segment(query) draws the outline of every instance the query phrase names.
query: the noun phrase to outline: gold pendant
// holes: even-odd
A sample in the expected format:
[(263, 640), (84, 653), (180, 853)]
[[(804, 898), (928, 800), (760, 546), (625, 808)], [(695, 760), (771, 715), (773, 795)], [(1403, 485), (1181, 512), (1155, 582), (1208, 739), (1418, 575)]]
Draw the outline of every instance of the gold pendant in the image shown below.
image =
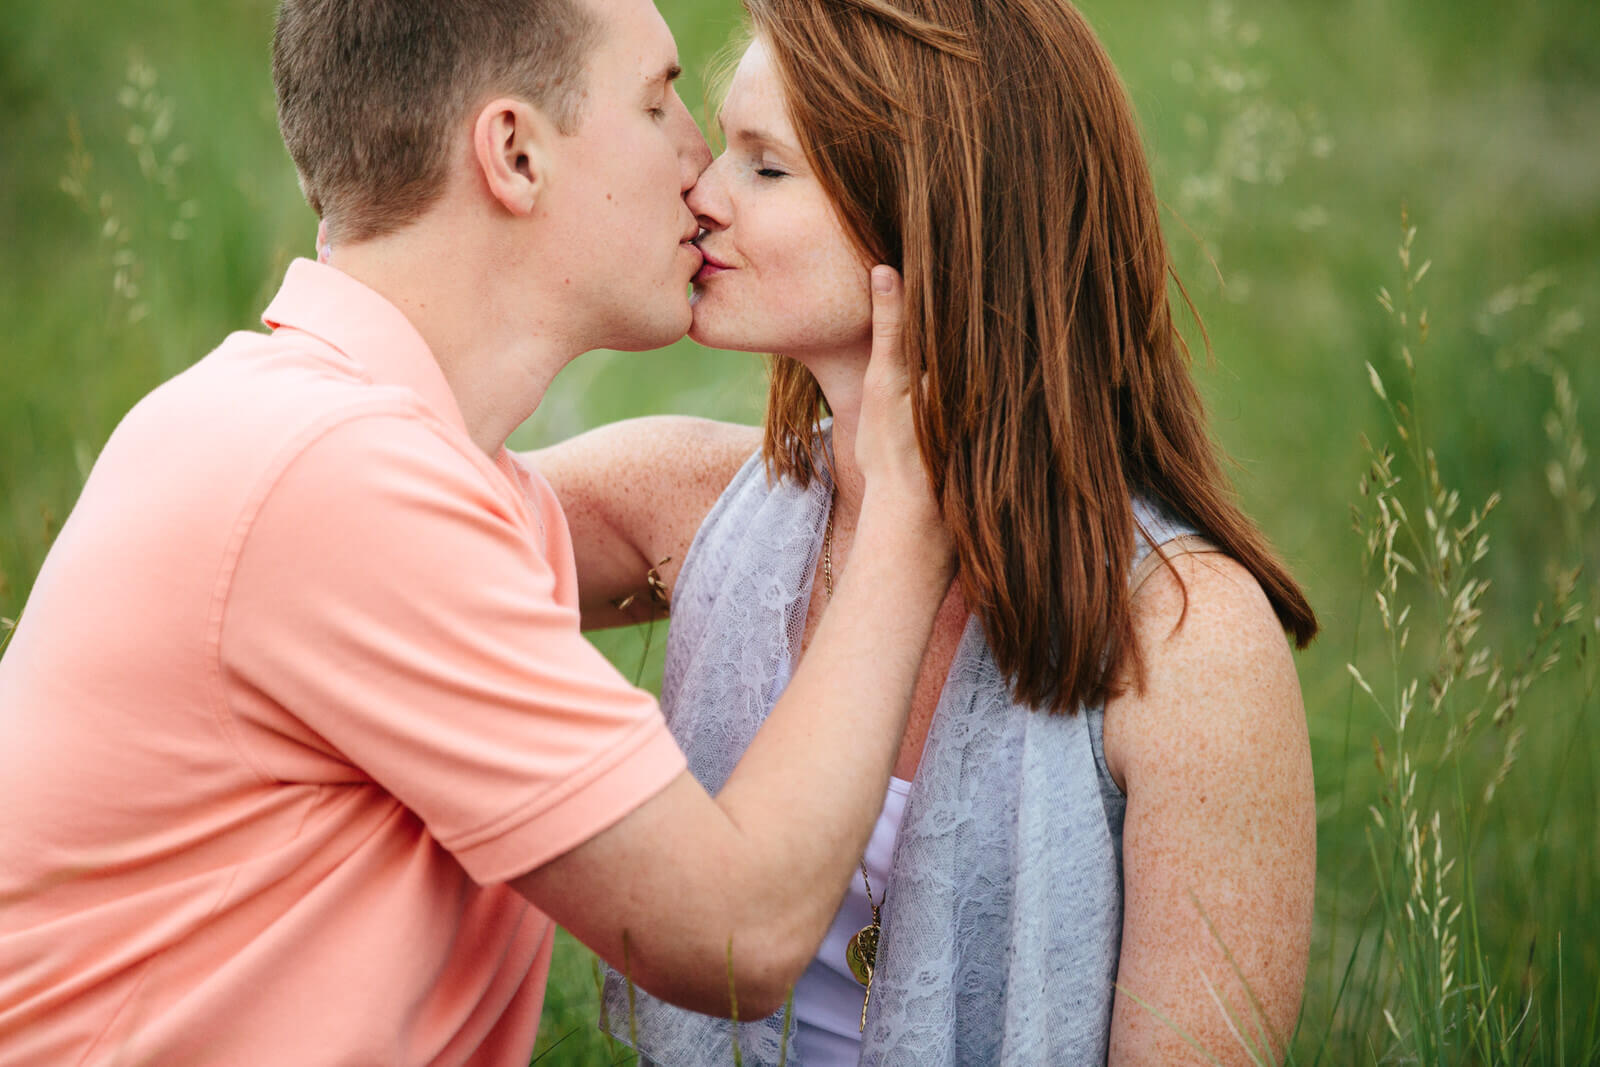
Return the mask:
[(859, 983), (870, 988), (879, 938), (880, 928), (876, 921), (860, 929), (848, 942), (846, 952), (846, 961), (851, 973)]

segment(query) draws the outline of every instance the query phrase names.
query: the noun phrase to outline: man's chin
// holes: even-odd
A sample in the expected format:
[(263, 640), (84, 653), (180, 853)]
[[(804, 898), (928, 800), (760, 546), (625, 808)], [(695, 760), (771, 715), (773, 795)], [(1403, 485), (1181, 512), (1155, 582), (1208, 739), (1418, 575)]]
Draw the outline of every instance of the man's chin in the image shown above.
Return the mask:
[(648, 323), (642, 323), (628, 336), (612, 340), (606, 347), (618, 351), (648, 351), (666, 347), (684, 338), (690, 331), (692, 318), (686, 301), (679, 313), (671, 316), (663, 315)]

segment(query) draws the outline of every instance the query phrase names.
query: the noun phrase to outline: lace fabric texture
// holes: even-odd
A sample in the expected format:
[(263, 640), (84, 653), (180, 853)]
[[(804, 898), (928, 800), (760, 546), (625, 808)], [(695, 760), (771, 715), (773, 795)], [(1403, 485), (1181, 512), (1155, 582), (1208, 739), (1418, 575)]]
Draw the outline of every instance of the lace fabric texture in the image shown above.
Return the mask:
[[(1106, 773), (1100, 747), (1101, 708), (1070, 716), (1040, 714), (1015, 705), (975, 617), (969, 618), (933, 720), (896, 842), (860, 1063), (874, 1065), (1104, 1063), (1119, 947), (1122, 903), (1120, 850), (1123, 799)], [(746, 463), (707, 518), (691, 547), (674, 593), (662, 692), (662, 709), (697, 778), (713, 793), (720, 789), (772, 708), (774, 682), (798, 649), (832, 492), (826, 474), (804, 490), (786, 481), (771, 485), (759, 454)], [(737, 1024), (672, 1007), (636, 990), (633, 1025), (645, 1061), (667, 1064), (732, 1064), (735, 1034), (744, 1063), (776, 1065), (784, 1040), (781, 1015)], [(605, 991), (606, 1026), (621, 1039), (630, 1031), (627, 989), (619, 975), (608, 972)], [(1136, 516), (1155, 544), (1190, 531), (1136, 501)]]

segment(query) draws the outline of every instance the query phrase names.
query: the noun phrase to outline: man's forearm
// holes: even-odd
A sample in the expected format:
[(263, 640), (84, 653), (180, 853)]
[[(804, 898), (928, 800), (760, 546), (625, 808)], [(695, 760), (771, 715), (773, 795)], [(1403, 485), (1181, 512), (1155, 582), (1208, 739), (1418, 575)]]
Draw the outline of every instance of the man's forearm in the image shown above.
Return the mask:
[(793, 953), (801, 969), (824, 935), (873, 829), (902, 737), (919, 668), (937, 610), (948, 589), (952, 571), (940, 530), (904, 523), (893, 499), (871, 499), (864, 504), (849, 567), (799, 669), (716, 800), (749, 845), (741, 901), (766, 932), (768, 951)]

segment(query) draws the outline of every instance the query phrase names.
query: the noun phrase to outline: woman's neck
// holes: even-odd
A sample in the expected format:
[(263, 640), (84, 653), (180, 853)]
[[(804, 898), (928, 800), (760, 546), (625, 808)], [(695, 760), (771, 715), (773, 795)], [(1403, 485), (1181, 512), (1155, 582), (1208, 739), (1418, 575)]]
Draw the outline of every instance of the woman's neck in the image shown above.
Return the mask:
[(833, 417), (832, 438), (832, 456), (835, 492), (834, 523), (837, 530), (854, 531), (866, 485), (856, 462), (855, 447), (864, 378), (869, 352), (864, 348), (859, 352), (843, 352), (822, 358), (808, 354), (804, 362), (818, 381)]

